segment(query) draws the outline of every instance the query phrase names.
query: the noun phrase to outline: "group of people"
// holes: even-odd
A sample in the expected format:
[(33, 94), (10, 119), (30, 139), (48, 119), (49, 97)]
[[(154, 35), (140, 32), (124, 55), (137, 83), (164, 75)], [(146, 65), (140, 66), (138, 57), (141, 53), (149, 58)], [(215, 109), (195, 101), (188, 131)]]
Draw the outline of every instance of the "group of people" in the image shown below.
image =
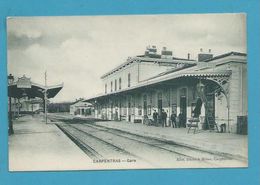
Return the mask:
[[(182, 111), (181, 110), (179, 114), (177, 117), (176, 112), (173, 111), (170, 116), (169, 119), (170, 124), (168, 125), (174, 128), (186, 127), (186, 118)], [(167, 120), (167, 116), (168, 116), (166, 112), (165, 112), (163, 108), (160, 114), (154, 110), (153, 115), (153, 121), (156, 126), (168, 127)], [(203, 103), (201, 99), (202, 98), (198, 98), (196, 102), (196, 105), (193, 111), (192, 112), (192, 117), (198, 119), (201, 113), (201, 108)]]
[[(186, 127), (185, 126), (185, 120), (184, 115), (181, 111), (177, 118), (176, 112), (175, 114), (173, 111), (170, 117), (170, 126), (174, 128)], [(168, 126), (167, 122), (167, 118), (168, 116), (166, 112), (165, 112), (163, 108), (161, 113), (162, 114), (160, 114), (154, 110), (153, 115), (153, 120), (155, 125), (158, 126), (166, 127)]]

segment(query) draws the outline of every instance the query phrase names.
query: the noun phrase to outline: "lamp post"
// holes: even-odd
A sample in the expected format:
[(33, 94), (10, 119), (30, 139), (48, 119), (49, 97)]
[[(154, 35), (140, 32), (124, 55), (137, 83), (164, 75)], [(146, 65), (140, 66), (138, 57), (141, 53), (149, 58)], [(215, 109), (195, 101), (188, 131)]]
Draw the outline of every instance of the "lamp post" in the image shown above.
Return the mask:
[(45, 107), (44, 105), (45, 111), (44, 109), (45, 115), (45, 122), (47, 125), (47, 103), (48, 99), (47, 94), (47, 71), (45, 71), (45, 84), (44, 97), (44, 101)]
[[(13, 126), (12, 117), (12, 106), (11, 95), (9, 95), (9, 126), (8, 131), (9, 135), (10, 135), (14, 134)], [(14, 81), (14, 76), (11, 74), (9, 74), (8, 79), (8, 85), (11, 85)]]

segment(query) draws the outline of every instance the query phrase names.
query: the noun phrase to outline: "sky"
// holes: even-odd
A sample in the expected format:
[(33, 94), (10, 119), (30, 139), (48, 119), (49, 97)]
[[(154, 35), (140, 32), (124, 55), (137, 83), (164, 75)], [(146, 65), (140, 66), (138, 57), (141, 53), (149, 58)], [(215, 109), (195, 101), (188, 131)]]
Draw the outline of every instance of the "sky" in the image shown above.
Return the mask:
[(135, 15), (113, 16), (73, 16), (41, 17), (9, 17), (7, 21), (8, 47), (8, 73), (13, 74), (16, 78), (24, 75), (31, 78), (32, 81), (40, 84), (44, 84), (44, 74), (47, 70), (47, 85), (55, 85), (64, 83), (64, 87), (56, 97), (51, 101), (56, 102), (73, 101), (78, 98), (87, 98), (103, 92), (103, 88), (100, 77), (105, 73), (124, 62), (130, 56), (142, 55), (148, 45), (156, 45), (159, 51), (165, 46), (169, 50), (173, 51), (173, 56), (178, 57), (187, 58), (187, 54), (190, 53), (192, 59), (196, 59), (201, 47), (205, 51), (211, 50), (214, 56), (232, 51), (234, 51), (246, 53), (246, 14), (186, 14), (179, 15), (169, 14), (167, 15)]

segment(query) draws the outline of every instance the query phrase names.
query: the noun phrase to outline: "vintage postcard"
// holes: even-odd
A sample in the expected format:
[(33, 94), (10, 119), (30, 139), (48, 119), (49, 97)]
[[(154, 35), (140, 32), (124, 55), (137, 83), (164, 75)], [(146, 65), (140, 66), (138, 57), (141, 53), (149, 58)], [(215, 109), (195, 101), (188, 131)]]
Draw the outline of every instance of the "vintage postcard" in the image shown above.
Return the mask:
[(247, 92), (247, 63), (246, 14), (238, 13), (234, 14), (194, 14), (91, 16), (27, 17), (11, 17), (7, 18), (8, 69), (9, 171), (89, 170), (128, 169), (206, 168), (241, 167), (248, 167), (248, 149), (247, 120), (248, 113)]

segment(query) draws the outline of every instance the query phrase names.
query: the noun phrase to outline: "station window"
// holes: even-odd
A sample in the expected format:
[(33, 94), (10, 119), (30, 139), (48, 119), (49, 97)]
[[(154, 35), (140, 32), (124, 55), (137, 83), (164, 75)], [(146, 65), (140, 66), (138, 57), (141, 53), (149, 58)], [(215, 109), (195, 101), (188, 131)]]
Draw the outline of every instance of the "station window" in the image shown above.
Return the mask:
[(132, 74), (128, 73), (128, 87), (132, 86), (131, 85), (131, 75)]
[(117, 91), (117, 80), (115, 78), (115, 91)]
[(150, 97), (149, 101), (152, 106), (152, 94), (150, 94), (149, 99)]
[(101, 114), (101, 107), (99, 106), (97, 108), (98, 110), (98, 114)]
[(122, 109), (123, 107), (122, 111), (123, 109), (123, 115), (126, 116), (127, 114), (127, 110), (125, 105), (123, 105)]
[(139, 116), (142, 115), (142, 106), (138, 106), (138, 114)]
[(121, 82), (122, 84), (121, 78), (119, 78), (119, 90), (121, 90)]
[(148, 115), (151, 115), (151, 105), (148, 105)]
[(111, 80), (111, 93), (113, 90), (113, 82)]

